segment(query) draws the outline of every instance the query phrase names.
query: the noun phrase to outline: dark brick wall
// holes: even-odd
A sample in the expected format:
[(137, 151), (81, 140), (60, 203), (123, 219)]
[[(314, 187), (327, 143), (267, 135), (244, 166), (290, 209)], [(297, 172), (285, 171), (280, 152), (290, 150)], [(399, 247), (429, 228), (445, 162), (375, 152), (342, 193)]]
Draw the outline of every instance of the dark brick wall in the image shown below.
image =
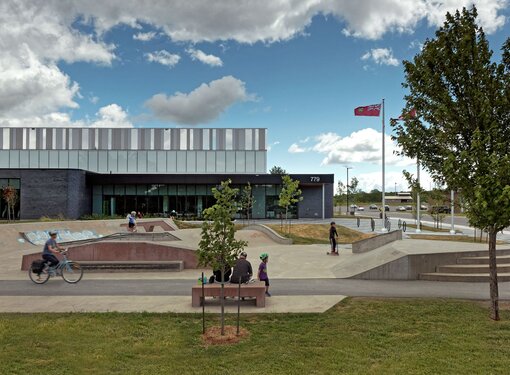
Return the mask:
[[(301, 186), (303, 200), (298, 204), (298, 214), (299, 218), (322, 218), (322, 186), (305, 186)], [(325, 206), (325, 218), (329, 218), (333, 217), (333, 184), (325, 184), (324, 194)]]
[(14, 170), (0, 169), (0, 177), (5, 178), (20, 178), (21, 182), (20, 195), (20, 219), (37, 219), (43, 216), (53, 217), (62, 216), (66, 218), (75, 219), (85, 214), (90, 214), (91, 209), (90, 190), (86, 186), (85, 172), (80, 170), (37, 169), (16, 169)]

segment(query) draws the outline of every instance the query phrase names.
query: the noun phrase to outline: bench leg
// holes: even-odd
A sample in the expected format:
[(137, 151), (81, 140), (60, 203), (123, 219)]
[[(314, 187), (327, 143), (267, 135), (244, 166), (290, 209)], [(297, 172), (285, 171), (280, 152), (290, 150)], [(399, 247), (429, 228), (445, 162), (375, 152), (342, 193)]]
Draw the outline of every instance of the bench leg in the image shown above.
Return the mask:
[(198, 294), (192, 294), (192, 307), (200, 307), (201, 305), (202, 299), (200, 295)]
[(263, 294), (256, 297), (256, 306), (259, 307), (265, 307), (265, 294)]

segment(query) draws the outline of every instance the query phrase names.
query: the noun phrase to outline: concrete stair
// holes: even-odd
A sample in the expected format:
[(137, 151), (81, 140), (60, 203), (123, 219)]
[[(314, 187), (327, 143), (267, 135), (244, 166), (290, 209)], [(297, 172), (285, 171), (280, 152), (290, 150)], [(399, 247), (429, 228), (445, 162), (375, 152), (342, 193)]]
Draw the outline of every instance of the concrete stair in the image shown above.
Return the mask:
[[(436, 266), (436, 272), (424, 273), (420, 273), (419, 280), (455, 282), (489, 282), (489, 260), (488, 251), (484, 252), (477, 252), (471, 256), (465, 256), (457, 259), (457, 264), (445, 265)], [(498, 281), (503, 282), (510, 281), (510, 249), (497, 250), (497, 259)]]

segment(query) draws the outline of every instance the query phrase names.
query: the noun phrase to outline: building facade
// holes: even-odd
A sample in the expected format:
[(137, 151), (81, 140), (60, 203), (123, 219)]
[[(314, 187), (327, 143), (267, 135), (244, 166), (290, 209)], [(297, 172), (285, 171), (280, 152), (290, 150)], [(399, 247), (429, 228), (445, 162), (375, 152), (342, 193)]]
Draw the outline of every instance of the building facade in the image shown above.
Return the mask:
[[(281, 211), (278, 205), (278, 196), (281, 190), (281, 176), (267, 174), (266, 128), (232, 129), (92, 128), (0, 128), (0, 186), (13, 186), (18, 190), (17, 217), (23, 219), (60, 216), (72, 218), (93, 214), (104, 215), (123, 215), (133, 210), (148, 214), (165, 216), (174, 211), (183, 216), (200, 218), (203, 210), (213, 204), (212, 187), (229, 178), (234, 186), (241, 188), (250, 182), (255, 200), (251, 216), (255, 218), (277, 218)], [(333, 213), (333, 175), (290, 175), (300, 181), (303, 199), (291, 212), (294, 217), (329, 218)], [(4, 217), (4, 201), (0, 213)]]

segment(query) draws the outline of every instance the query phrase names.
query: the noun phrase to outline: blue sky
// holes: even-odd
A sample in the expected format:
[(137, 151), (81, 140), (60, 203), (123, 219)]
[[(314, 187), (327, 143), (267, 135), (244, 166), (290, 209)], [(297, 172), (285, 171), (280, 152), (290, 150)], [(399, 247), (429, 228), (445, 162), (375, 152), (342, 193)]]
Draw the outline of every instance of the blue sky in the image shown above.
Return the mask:
[[(67, 3), (6, 0), (0, 7), (0, 125), (8, 126), (262, 127), (268, 129), (268, 167), (278, 165), (293, 173), (334, 173), (337, 180), (345, 181), (345, 166), (353, 167), (349, 174), (358, 178), (363, 189), (381, 188), (381, 117), (353, 117), (353, 109), (358, 106), (380, 103), (385, 97), (387, 126), (389, 118), (398, 116), (404, 105), (402, 60), (413, 58), (427, 37), (433, 37), (435, 29), (443, 22), (445, 12), (474, 3), (466, 0), (367, 0), (354, 3), (348, 0), (199, 1), (195, 0), (155, 1), (148, 5), (135, 1), (112, 0), (102, 4), (76, 0)], [(474, 1), (479, 10), (479, 21), (487, 32), (492, 49), (497, 52), (508, 35), (509, 3), (505, 0)], [(388, 138), (386, 190), (406, 190), (401, 170), (415, 170), (414, 161), (396, 158), (392, 153), (395, 147)], [(424, 186), (431, 186), (428, 177), (424, 174)]]

